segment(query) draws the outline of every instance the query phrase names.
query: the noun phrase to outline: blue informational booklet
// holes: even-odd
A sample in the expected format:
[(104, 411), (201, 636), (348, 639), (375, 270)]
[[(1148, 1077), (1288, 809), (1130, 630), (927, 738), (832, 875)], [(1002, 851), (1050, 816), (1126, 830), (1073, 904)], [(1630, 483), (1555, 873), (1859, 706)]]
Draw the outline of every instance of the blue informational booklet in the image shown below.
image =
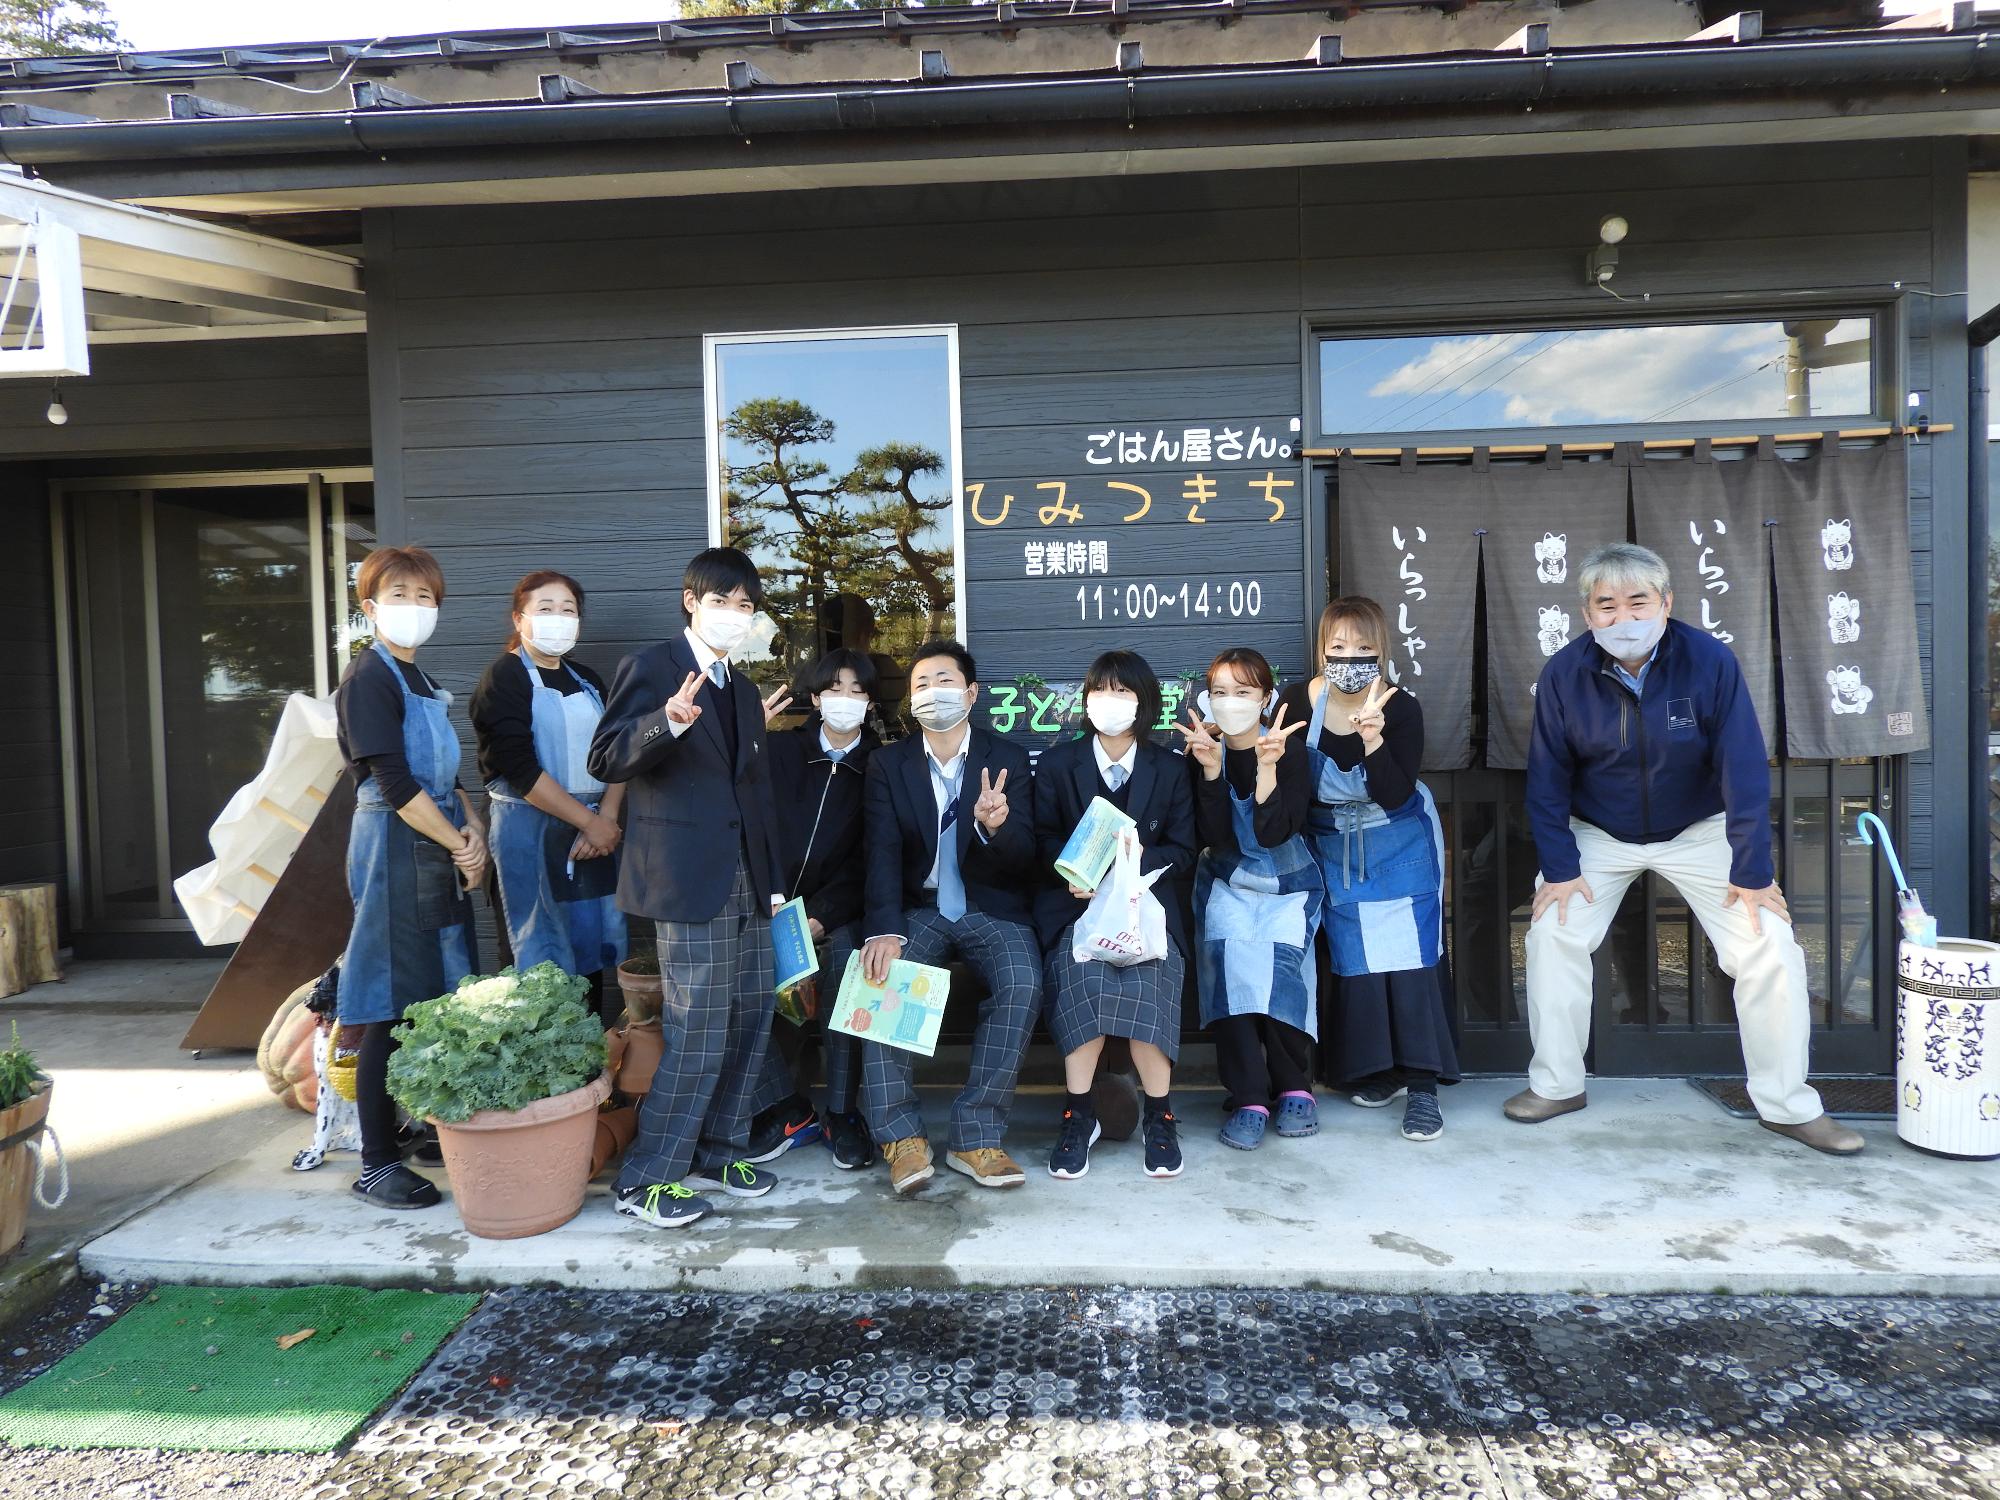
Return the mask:
[(785, 991), (817, 972), (819, 964), (803, 899), (795, 898), (779, 907), (772, 919), (772, 938), (776, 991)]
[(1123, 830), (1137, 827), (1134, 819), (1103, 797), (1094, 797), (1054, 863), (1055, 872), (1072, 885), (1093, 891), (1108, 872), (1117, 852), (1119, 837)]

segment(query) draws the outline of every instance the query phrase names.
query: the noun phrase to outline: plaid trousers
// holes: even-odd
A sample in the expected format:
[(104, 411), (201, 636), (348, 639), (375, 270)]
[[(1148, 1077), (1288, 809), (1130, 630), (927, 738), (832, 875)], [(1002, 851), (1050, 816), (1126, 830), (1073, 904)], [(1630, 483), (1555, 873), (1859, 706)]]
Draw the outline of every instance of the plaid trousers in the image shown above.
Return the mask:
[(661, 975), (664, 1051), (650, 1091), (640, 1103), (637, 1135), (627, 1151), (616, 1183), (620, 1190), (649, 1184), (677, 1182), (694, 1167), (717, 1169), (740, 1158), (747, 1146), (751, 1098), (761, 1069), (774, 999), (768, 899), (751, 894), (740, 858), (730, 896), (718, 916), (702, 923), (656, 922)]
[[(912, 962), (939, 966), (955, 955), (977, 970), (988, 987), (976, 1024), (967, 1082), (952, 1105), (949, 1150), (964, 1151), (1000, 1146), (1023, 1056), (1041, 1004), (1041, 955), (1033, 932), (1028, 926), (971, 911), (954, 924), (930, 908), (905, 912), (906, 940), (901, 957)], [(925, 1133), (914, 1077), (916, 1053), (863, 1040), (861, 1110), (874, 1138), (881, 1144)]]
[(858, 923), (829, 932), (820, 948), (818, 1017), (801, 1027), (774, 1016), (771, 1043), (766, 1048), (761, 1076), (751, 1106), (753, 1117), (788, 1100), (797, 1090), (794, 1067), (805, 1038), (819, 1037), (823, 1055), (828, 1112), (845, 1114), (855, 1108), (859, 1071), (859, 1038), (825, 1030), (825, 1019), (831, 1014), (850, 955), (859, 948)]

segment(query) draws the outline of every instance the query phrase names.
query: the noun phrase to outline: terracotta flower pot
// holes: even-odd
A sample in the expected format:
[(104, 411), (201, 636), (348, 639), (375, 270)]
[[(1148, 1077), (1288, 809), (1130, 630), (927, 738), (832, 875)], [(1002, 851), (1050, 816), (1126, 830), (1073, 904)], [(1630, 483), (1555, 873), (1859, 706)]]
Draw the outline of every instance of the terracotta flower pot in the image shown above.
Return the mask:
[(624, 1049), (616, 1071), (616, 1085), (620, 1092), (633, 1096), (640, 1096), (650, 1091), (654, 1076), (664, 1052), (664, 1038), (660, 1021), (656, 1019), (643, 1022), (631, 1022), (621, 1029)]
[[(0, 1256), (12, 1252), (23, 1240), (35, 1172), (35, 1159), (23, 1141), (0, 1151)], [(44, 1078), (33, 1094), (15, 1106), (0, 1112), (0, 1140), (38, 1126), (46, 1119), (52, 1094), (52, 1080)]]
[(593, 1179), (615, 1160), (635, 1137), (638, 1125), (637, 1110), (632, 1105), (603, 1110), (597, 1115), (590, 1174)]
[(661, 1012), (663, 980), (655, 965), (649, 973), (634, 969), (635, 960), (627, 960), (619, 965), (617, 972), (618, 982), (625, 1001), (625, 1014), (627, 1021), (656, 1021)]
[(483, 1110), (458, 1123), (435, 1121), (453, 1197), (466, 1229), (478, 1237), (497, 1239), (519, 1238), (547, 1232), (571, 1220), (580, 1210), (589, 1177), (597, 1110), (611, 1090), (608, 1071), (581, 1088), (511, 1111)]

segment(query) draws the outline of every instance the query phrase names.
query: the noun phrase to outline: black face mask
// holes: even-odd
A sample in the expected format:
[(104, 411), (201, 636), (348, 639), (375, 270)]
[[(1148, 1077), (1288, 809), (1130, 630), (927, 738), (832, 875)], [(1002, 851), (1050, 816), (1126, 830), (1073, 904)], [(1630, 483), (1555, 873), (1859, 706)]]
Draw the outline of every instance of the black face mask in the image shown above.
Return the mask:
[(1381, 669), (1378, 656), (1331, 658), (1325, 664), (1324, 673), (1331, 686), (1342, 693), (1357, 693), (1380, 677)]

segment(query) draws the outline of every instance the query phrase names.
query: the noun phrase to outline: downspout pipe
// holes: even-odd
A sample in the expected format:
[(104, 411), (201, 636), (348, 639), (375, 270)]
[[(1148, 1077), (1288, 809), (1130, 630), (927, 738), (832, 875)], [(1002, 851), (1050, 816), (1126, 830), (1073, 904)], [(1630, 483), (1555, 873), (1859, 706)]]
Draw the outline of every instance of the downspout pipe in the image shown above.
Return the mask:
[(1629, 103), (1648, 97), (1684, 106), (1691, 96), (1924, 87), (1927, 92), (1990, 83), (2000, 76), (2000, 53), (1981, 32), (1938, 36), (1881, 34), (1715, 47), (1626, 48), (1571, 52), (1535, 58), (1481, 55), (1316, 65), (1165, 70), (1132, 76), (1011, 77), (930, 84), (903, 82), (814, 85), (638, 98), (593, 98), (550, 105), (535, 101), (216, 118), (18, 126), (0, 130), (0, 158), (26, 168), (102, 162), (375, 154), (633, 140), (1132, 122), (1215, 116)]
[(1996, 765), (1989, 747), (1992, 703), (1991, 673), (1993, 669), (1989, 637), (1994, 581), (1990, 576), (1993, 553), (1991, 528), (1989, 346), (2000, 333), (2000, 310), (1995, 308), (1968, 325), (1967, 498), (1970, 565), (1968, 572), (1968, 663), (1969, 719), (1973, 728), (1974, 748), (1967, 809), (1978, 809), (1973, 823), (1986, 835), (1974, 840), (1974, 848), (1983, 851), (1983, 880), (1975, 881), (1975, 893), (1982, 884), (1987, 888), (1986, 900), (1973, 900), (1972, 936), (1991, 939), (1993, 934), (1994, 791), (1991, 784)]

